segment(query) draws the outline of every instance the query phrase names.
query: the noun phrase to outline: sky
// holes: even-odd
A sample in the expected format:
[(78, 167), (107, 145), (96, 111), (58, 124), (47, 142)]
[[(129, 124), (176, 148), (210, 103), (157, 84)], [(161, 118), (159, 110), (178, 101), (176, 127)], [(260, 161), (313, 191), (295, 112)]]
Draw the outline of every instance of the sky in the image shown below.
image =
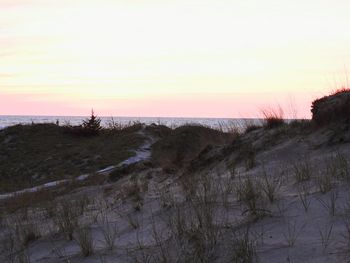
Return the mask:
[(92, 107), (99, 116), (232, 117), (259, 117), (262, 108), (282, 106), (287, 116), (297, 112), (298, 118), (310, 118), (310, 102), (347, 83), (347, 66), (350, 60), (350, 15), (350, 0), (175, 0), (0, 0), (0, 115), (89, 115)]

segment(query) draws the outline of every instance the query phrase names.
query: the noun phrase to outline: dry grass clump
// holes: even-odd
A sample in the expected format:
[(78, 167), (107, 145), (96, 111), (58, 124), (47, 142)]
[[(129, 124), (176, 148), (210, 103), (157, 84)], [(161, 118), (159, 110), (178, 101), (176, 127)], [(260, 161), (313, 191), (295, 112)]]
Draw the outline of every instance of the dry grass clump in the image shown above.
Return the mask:
[(58, 228), (61, 233), (64, 233), (68, 240), (73, 240), (73, 234), (75, 230), (78, 226), (78, 217), (80, 213), (79, 212), (75, 203), (71, 201), (68, 201), (64, 199), (63, 199), (59, 202), (58, 202), (56, 207), (55, 208), (55, 215), (53, 219)]
[(346, 157), (342, 154), (338, 152), (337, 153), (333, 155), (329, 158), (325, 160), (326, 166), (326, 170), (317, 174), (316, 178), (315, 178), (317, 186), (320, 192), (324, 194), (332, 190), (333, 187), (336, 179), (342, 180), (344, 179), (348, 181), (350, 178), (350, 173), (348, 161)]
[(333, 178), (342, 179), (346, 179), (344, 180), (350, 181), (350, 166), (349, 162), (347, 158), (343, 153), (337, 152), (336, 154), (331, 157), (327, 165), (327, 172), (332, 175)]
[(270, 108), (262, 109), (261, 112), (263, 116), (264, 122), (264, 126), (268, 129), (272, 129), (281, 126), (285, 123), (284, 118), (284, 113), (283, 109), (279, 106), (276, 108)]
[(142, 129), (143, 125), (143, 124), (138, 121), (130, 122), (126, 124), (121, 124), (123, 123), (117, 122), (112, 116), (107, 122), (107, 126), (106, 130), (109, 132), (136, 132)]
[(85, 227), (83, 228), (79, 228), (76, 230), (75, 239), (79, 245), (81, 249), (82, 255), (85, 257), (87, 257), (93, 254), (94, 252), (94, 244), (91, 232), (91, 230), (89, 227)]
[(302, 231), (305, 227), (307, 225), (299, 225), (296, 221), (290, 222), (292, 221), (287, 221), (287, 228), (283, 235), (289, 247), (294, 247), (295, 244)]
[(168, 210), (168, 215), (165, 221), (170, 231), (171, 237), (170, 241), (172, 245), (171, 246), (176, 252), (176, 256), (179, 260), (173, 262), (212, 262), (222, 231), (218, 223), (217, 213), (218, 203), (222, 200), (221, 193), (221, 189), (214, 178), (209, 174), (204, 173), (195, 175), (188, 175), (187, 178), (191, 177), (192, 180), (187, 179), (185, 185), (187, 186), (184, 189), (186, 197), (186, 201), (182, 203), (178, 200), (173, 199), (169, 202), (173, 205)]
[(248, 212), (256, 219), (260, 219), (270, 212), (266, 209), (266, 205), (264, 196), (260, 181), (254, 177), (248, 177), (242, 180), (241, 177), (237, 183), (235, 191), (237, 196), (237, 199), (243, 203), (245, 207), (243, 214)]
[(107, 250), (113, 250), (115, 246), (115, 242), (118, 235), (118, 231), (117, 224), (115, 223), (110, 222), (107, 217), (107, 215), (104, 215), (102, 223), (101, 229), (103, 236), (103, 241)]
[(294, 176), (296, 180), (298, 183), (307, 181), (311, 179), (312, 175), (313, 174), (311, 165), (309, 160), (306, 156), (303, 160), (300, 160), (296, 162), (293, 164)]
[(129, 198), (134, 204), (134, 209), (137, 211), (139, 211), (143, 205), (143, 200), (142, 193), (143, 189), (142, 189), (140, 184), (136, 178), (134, 178), (130, 180), (132, 181), (124, 185), (122, 191), (125, 198)]
[(15, 220), (14, 232), (17, 237), (17, 238), (22, 246), (25, 247), (32, 241), (34, 241), (40, 238), (40, 236), (37, 224), (34, 222), (25, 222), (21, 221), (18, 219)]
[(109, 250), (113, 250), (115, 246), (115, 242), (118, 235), (118, 230), (116, 224), (108, 223), (103, 226), (102, 227), (102, 231), (104, 239), (105, 247)]
[(329, 192), (332, 189), (333, 185), (333, 179), (332, 174), (327, 171), (325, 172), (320, 172), (316, 177), (316, 183), (320, 192), (324, 194), (325, 193)]
[(211, 262), (214, 255), (220, 234), (220, 229), (215, 224), (214, 218), (210, 208), (203, 208), (204, 204), (200, 204), (195, 207), (191, 206), (189, 208), (193, 207), (195, 209), (194, 214), (187, 210), (186, 212), (180, 210), (184, 208), (177, 208), (176, 213), (170, 222), (170, 226), (172, 233), (172, 239), (175, 244), (176, 249), (179, 256), (181, 255), (181, 262)]
[(262, 187), (262, 191), (263, 191), (270, 202), (271, 203), (273, 203), (276, 199), (276, 197), (281, 186), (281, 177), (276, 176), (272, 175), (269, 176), (266, 172), (267, 171), (263, 170), (262, 177), (261, 185)]
[(248, 229), (243, 233), (238, 233), (238, 231), (233, 231), (231, 243), (230, 253), (231, 255), (229, 256), (230, 262), (237, 263), (251, 263), (256, 262), (256, 248), (254, 243), (251, 239), (249, 235), (249, 229)]
[(26, 252), (28, 246), (31, 242), (36, 240), (40, 238), (41, 236), (37, 221), (35, 214), (29, 213), (28, 210), (18, 212), (7, 217), (6, 221), (2, 227), (2, 231), (0, 235), (0, 262), (9, 262), (13, 263), (22, 262), (29, 262), (29, 258)]
[(225, 133), (229, 133), (235, 136), (239, 136), (242, 132), (244, 130), (241, 124), (238, 123), (234, 121), (229, 121), (225, 122), (219, 122), (217, 128), (213, 128), (221, 132)]

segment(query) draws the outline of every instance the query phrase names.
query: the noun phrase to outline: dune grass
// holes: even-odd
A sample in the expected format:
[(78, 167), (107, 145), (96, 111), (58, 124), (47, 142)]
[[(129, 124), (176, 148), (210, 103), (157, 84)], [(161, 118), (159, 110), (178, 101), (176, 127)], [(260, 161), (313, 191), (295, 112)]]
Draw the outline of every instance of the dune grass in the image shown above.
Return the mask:
[(0, 131), (0, 147), (2, 150), (0, 154), (0, 192), (12, 191), (44, 183), (49, 181), (73, 177), (87, 173), (92, 173), (97, 170), (113, 165), (117, 164), (133, 155), (132, 150), (137, 148), (143, 143), (143, 137), (132, 129), (119, 131), (111, 129), (106, 130), (101, 130), (99, 136), (89, 137), (79, 137), (66, 132), (68, 129), (52, 124), (34, 124), (32, 125), (18, 125), (10, 127)]
[(264, 126), (268, 129), (272, 129), (280, 126), (284, 124), (285, 123), (284, 116), (284, 112), (283, 110), (280, 106), (276, 108), (266, 108), (261, 110), (262, 115), (264, 120)]

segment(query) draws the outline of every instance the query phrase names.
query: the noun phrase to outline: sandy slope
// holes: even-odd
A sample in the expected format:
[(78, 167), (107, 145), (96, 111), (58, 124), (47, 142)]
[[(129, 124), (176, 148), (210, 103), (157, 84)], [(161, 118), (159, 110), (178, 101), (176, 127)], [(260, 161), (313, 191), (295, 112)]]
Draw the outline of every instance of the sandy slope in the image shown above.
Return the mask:
[[(259, 130), (247, 136), (259, 150), (255, 157), (255, 167), (247, 170), (243, 162), (237, 163), (234, 173), (229, 165), (238, 153), (234, 151), (212, 165), (203, 168), (200, 174), (182, 176), (164, 174), (160, 168), (151, 168), (128, 176), (114, 183), (107, 183), (101, 186), (89, 186), (80, 188), (64, 197), (70, 201), (85, 198), (88, 203), (78, 217), (79, 222), (74, 233), (75, 239), (79, 239), (77, 229), (84, 227), (89, 229), (94, 245), (94, 251), (91, 255), (84, 257), (81, 252), (81, 248), (76, 240), (67, 240), (54, 223), (57, 213), (49, 215), (47, 207), (29, 209), (24, 220), (17, 224), (23, 228), (30, 223), (36, 225), (36, 230), (41, 236), (38, 240), (32, 241), (23, 249), (14, 250), (13, 254), (19, 255), (23, 252), (30, 257), (31, 262), (256, 262), (347, 262), (350, 254), (350, 235), (347, 231), (348, 221), (350, 213), (349, 178), (341, 178), (338, 173), (350, 168), (337, 164), (337, 158), (347, 158), (350, 153), (350, 144), (346, 143), (333, 145), (326, 144), (328, 133), (316, 132), (312, 134), (278, 138), (273, 144), (262, 147), (266, 142), (263, 131)], [(272, 203), (263, 193), (259, 194), (256, 203), (258, 214), (254, 214), (244, 201), (238, 199), (237, 193), (243, 189), (242, 183), (250, 177), (258, 191), (262, 191), (265, 180), (264, 173), (269, 182), (276, 186), (275, 199)], [(8, 231), (16, 225), (14, 218), (20, 217), (20, 212), (3, 217), (1, 229), (2, 247), (9, 243)], [(240, 261), (242, 257), (238, 250), (247, 232), (249, 237), (248, 245), (254, 253), (253, 259)], [(324, 193), (320, 192), (318, 182), (322, 176), (331, 173), (330, 166), (337, 166), (331, 179), (331, 188)], [(141, 161), (149, 158), (149, 148), (152, 142), (147, 142), (133, 159), (128, 160), (125, 164)], [(301, 182), (296, 181), (296, 167), (302, 167), (306, 162), (311, 178)], [(108, 249), (103, 233), (103, 229), (110, 233), (116, 230), (115, 244), (112, 250)], [(2, 253), (1, 262), (11, 262), (9, 256), (10, 250), (8, 246)], [(300, 196), (305, 196), (308, 209), (304, 207)], [(334, 197), (334, 210), (330, 208)], [(238, 253), (241, 258), (234, 261)]]

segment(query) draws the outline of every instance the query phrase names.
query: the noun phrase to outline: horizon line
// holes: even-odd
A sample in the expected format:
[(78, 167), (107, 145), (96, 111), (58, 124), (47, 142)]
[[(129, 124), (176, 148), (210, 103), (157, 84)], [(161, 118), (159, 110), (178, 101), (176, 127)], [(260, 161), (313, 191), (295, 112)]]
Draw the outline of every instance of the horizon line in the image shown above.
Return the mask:
[[(191, 117), (171, 116), (104, 116), (96, 114), (97, 117), (106, 118), (153, 118), (166, 119), (170, 118), (175, 119), (234, 119), (251, 120), (255, 120), (264, 119), (264, 117)], [(4, 114), (6, 115), (0, 114), (0, 117), (78, 117), (85, 118), (91, 116), (89, 115), (31, 115), (25, 114), (21, 115), (15, 114), (14, 115)], [(291, 118), (286, 117), (282, 119), (286, 120), (311, 120), (311, 118)]]

